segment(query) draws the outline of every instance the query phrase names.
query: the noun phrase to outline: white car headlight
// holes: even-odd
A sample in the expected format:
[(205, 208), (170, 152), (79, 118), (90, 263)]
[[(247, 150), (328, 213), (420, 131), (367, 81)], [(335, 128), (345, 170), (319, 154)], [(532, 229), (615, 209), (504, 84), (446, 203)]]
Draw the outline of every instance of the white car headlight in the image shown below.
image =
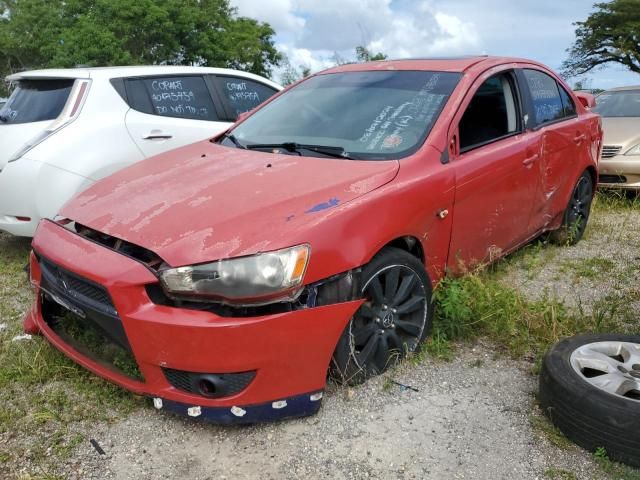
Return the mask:
[(217, 300), (230, 303), (249, 305), (262, 304), (292, 297), (303, 280), (310, 254), (310, 246), (305, 244), (272, 252), (268, 252), (250, 256), (221, 260), (206, 264), (167, 269), (160, 272), (160, 279), (167, 293), (171, 296), (196, 300)]
[(633, 147), (626, 152), (625, 153), (624, 155), (640, 155), (640, 144), (638, 144)]

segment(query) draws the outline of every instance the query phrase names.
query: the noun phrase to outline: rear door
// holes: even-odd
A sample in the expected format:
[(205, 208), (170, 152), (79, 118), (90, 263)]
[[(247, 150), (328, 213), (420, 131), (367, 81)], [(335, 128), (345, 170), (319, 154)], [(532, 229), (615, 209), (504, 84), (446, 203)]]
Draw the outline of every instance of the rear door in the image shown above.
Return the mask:
[(581, 157), (588, 157), (591, 146), (591, 135), (586, 124), (579, 119), (574, 101), (562, 85), (546, 72), (532, 68), (526, 68), (521, 71), (520, 77), (523, 89), (528, 96), (530, 114), (533, 118), (533, 127), (530, 133), (530, 151), (536, 152), (540, 182), (540, 186), (533, 200), (533, 209), (530, 228), (537, 231), (543, 229), (564, 211), (570, 191), (573, 187), (578, 176), (577, 167), (586, 164)]
[(12, 94), (7, 102), (0, 110), (0, 171), (5, 166), (7, 162), (29, 142), (44, 131), (54, 122), (62, 112), (69, 98), (75, 79), (23, 79), (18, 81)]
[(532, 207), (531, 199), (538, 187), (539, 175), (534, 169), (527, 152), (528, 139), (524, 129), (523, 108), (514, 70), (507, 70), (496, 74), (495, 70), (480, 77), (472, 87), (454, 121), (452, 143), (457, 151), (452, 161), (456, 177), (456, 191), (448, 266), (450, 270), (460, 272), (479, 263), (492, 261), (530, 237), (528, 225)]
[(133, 139), (146, 157), (148, 157), (211, 137), (225, 130), (230, 124), (225, 118), (224, 110), (216, 96), (214, 88), (205, 75), (181, 75), (179, 76), (162, 76), (129, 78), (124, 81), (127, 102), (131, 108), (126, 115), (126, 126)]

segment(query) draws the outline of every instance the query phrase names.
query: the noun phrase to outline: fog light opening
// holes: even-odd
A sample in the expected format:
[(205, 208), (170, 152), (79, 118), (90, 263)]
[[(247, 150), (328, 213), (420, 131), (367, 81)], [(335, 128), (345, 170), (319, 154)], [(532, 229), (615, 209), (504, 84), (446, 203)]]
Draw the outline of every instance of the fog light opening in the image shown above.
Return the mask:
[(201, 379), (198, 384), (199, 389), (201, 394), (205, 396), (212, 396), (216, 394), (217, 390), (215, 383), (208, 379)]

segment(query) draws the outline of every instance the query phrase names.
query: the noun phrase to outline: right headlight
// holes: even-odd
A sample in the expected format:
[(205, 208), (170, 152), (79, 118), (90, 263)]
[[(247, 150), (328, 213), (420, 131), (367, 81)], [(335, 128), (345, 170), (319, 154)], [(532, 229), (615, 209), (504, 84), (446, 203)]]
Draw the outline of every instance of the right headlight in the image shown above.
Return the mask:
[(636, 145), (624, 153), (624, 155), (640, 155), (640, 144)]
[(165, 269), (160, 272), (160, 279), (166, 292), (172, 297), (204, 301), (221, 301), (225, 303), (241, 305), (258, 305), (294, 297), (302, 283), (310, 255), (310, 246), (305, 244), (280, 250), (244, 257), (221, 260), (206, 264)]

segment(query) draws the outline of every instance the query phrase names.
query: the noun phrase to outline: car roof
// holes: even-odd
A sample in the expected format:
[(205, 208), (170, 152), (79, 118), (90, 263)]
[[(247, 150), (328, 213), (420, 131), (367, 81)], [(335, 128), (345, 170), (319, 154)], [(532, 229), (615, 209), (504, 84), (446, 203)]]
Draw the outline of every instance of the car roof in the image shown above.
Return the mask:
[(48, 69), (27, 71), (13, 74), (5, 78), (9, 81), (14, 81), (26, 79), (80, 79), (84, 78), (101, 79), (106, 79), (126, 77), (165, 75), (205, 74), (228, 75), (241, 76), (248, 79), (252, 79), (266, 83), (277, 89), (283, 88), (269, 79), (243, 71), (222, 68), (208, 67), (178, 66), (114, 66), (112, 67), (82, 67), (66, 69)]
[(636, 90), (640, 90), (640, 85), (636, 85), (634, 86), (626, 86), (609, 89), (601, 93), (610, 92), (621, 91)]
[(481, 65), (487, 68), (501, 64), (512, 63), (526, 63), (543, 66), (537, 62), (526, 59), (511, 57), (494, 56), (484, 55), (477, 55), (473, 56), (440, 57), (422, 58), (413, 58), (386, 60), (355, 64), (347, 64), (331, 68), (322, 72), (322, 74), (352, 71), (393, 70), (415, 70), (434, 71), (457, 72), (464, 72), (477, 65)]

